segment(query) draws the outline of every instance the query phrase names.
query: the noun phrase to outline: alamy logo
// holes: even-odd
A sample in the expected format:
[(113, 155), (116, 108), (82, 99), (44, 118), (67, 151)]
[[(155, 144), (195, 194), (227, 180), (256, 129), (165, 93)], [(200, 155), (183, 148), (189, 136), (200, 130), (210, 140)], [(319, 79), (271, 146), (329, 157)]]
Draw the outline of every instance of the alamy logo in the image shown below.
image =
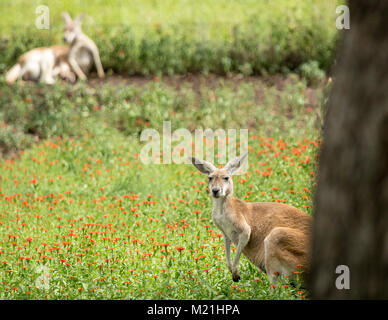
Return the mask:
[(49, 29), (50, 27), (50, 15), (48, 6), (43, 5), (39, 5), (35, 10), (35, 13), (37, 16), (35, 20), (35, 25), (37, 29)]
[(336, 7), (336, 13), (339, 14), (341, 14), (337, 17), (336, 22), (336, 28), (339, 30), (346, 29), (350, 29), (350, 14), (349, 7), (345, 5), (341, 5)]
[(337, 289), (341, 290), (346, 289), (350, 289), (350, 271), (348, 266), (344, 265), (338, 265), (335, 272), (336, 274), (340, 274), (336, 279), (336, 280), (335, 284)]
[[(216, 155), (218, 164), (226, 164), (230, 159), (234, 159), (237, 155), (237, 146), (239, 146), (239, 155), (248, 151), (248, 129), (239, 129), (239, 141), (237, 141), (237, 129), (218, 129), (214, 131), (211, 129), (195, 129), (193, 133), (183, 127), (172, 132), (170, 121), (164, 121), (162, 135), (155, 129), (146, 129), (141, 132), (140, 141), (146, 142), (140, 153), (140, 159), (142, 163), (147, 164), (169, 164), (173, 163), (180, 164), (191, 164), (189, 157), (191, 155), (208, 161), (214, 163), (214, 158)], [(249, 161), (245, 161), (242, 171), (247, 171)], [(217, 144), (214, 143), (217, 138)]]
[(41, 265), (37, 267), (35, 271), (36, 273), (41, 274), (36, 278), (35, 283), (36, 287), (39, 289), (41, 289), (48, 290), (50, 286), (49, 284), (50, 278), (49, 269), (48, 267), (44, 265)]

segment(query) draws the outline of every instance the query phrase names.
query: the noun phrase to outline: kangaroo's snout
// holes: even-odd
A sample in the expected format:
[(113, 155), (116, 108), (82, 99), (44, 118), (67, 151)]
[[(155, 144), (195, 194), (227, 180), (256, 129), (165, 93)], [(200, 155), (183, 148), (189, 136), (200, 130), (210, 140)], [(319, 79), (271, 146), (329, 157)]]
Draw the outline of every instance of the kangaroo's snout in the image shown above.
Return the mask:
[(212, 188), (212, 193), (214, 197), (219, 197), (220, 195), (220, 190), (221, 192), (220, 188)]

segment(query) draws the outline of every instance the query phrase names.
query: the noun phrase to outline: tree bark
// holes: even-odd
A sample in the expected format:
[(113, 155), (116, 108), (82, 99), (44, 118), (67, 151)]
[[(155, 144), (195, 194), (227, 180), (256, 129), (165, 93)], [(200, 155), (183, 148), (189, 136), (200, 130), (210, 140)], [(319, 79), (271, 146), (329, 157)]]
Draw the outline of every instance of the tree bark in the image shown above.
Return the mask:
[[(350, 11), (350, 30), (342, 30), (342, 40), (339, 47), (332, 90), (330, 95), (323, 134), (323, 143), (320, 156), (320, 166), (316, 194), (312, 246), (312, 268), (309, 283), (310, 294), (313, 299), (388, 299), (388, 29), (387, 25), (388, 9), (388, 1), (350, 0), (348, 4)], [(347, 265), (350, 271), (350, 289), (338, 289), (336, 285), (336, 268), (340, 265)]]

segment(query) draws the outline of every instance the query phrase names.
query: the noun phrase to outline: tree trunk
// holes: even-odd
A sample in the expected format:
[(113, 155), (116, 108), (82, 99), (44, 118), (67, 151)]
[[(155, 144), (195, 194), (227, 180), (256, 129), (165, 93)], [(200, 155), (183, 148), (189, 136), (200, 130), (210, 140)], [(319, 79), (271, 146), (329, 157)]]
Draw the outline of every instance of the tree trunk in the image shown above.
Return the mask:
[[(323, 143), (320, 156), (320, 166), (316, 193), (312, 248), (312, 268), (309, 283), (311, 299), (388, 299), (388, 29), (387, 25), (388, 9), (388, 1), (350, 0), (348, 5), (350, 10), (350, 30), (341, 30), (343, 36), (338, 52), (332, 91), (329, 100), (323, 136)], [(337, 274), (335, 269), (341, 264), (350, 267), (350, 289), (338, 289), (336, 285)]]

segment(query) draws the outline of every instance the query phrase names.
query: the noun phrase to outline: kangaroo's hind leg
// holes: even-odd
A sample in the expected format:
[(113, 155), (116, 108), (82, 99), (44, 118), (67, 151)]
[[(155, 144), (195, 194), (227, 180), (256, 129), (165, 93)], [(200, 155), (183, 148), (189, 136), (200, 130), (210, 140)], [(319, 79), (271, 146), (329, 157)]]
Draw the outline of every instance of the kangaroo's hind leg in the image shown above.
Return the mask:
[(264, 241), (265, 259), (265, 268), (270, 281), (273, 284), (276, 280), (276, 273), (283, 275), (293, 276), (293, 272), (298, 270), (298, 265), (308, 266), (308, 248), (309, 248), (307, 235), (298, 230), (285, 227), (278, 227), (273, 229)]

